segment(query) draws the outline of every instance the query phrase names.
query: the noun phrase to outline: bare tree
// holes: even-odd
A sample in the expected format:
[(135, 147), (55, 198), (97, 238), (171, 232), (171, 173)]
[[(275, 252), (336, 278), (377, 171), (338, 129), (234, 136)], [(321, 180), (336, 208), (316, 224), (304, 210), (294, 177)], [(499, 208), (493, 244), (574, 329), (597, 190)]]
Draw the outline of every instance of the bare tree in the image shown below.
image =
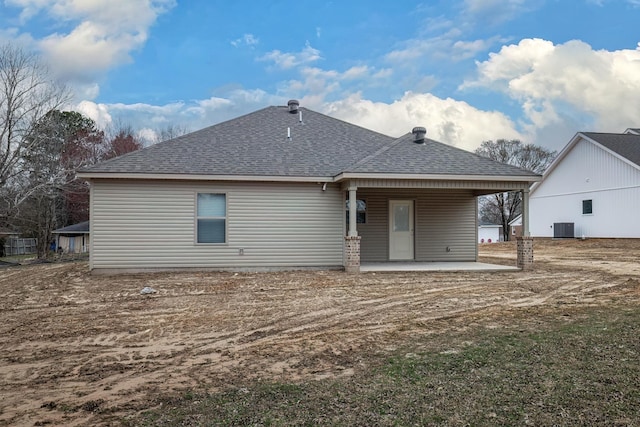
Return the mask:
[[(475, 153), (503, 163), (520, 167), (536, 173), (542, 174), (557, 155), (555, 151), (550, 151), (542, 147), (531, 144), (524, 144), (518, 140), (510, 140), (500, 139), (496, 141), (484, 141)], [(480, 220), (496, 224), (502, 224), (504, 241), (508, 241), (510, 236), (508, 228), (508, 224), (521, 214), (522, 208), (522, 198), (520, 192), (505, 192), (483, 197), (479, 199)]]
[(57, 83), (37, 56), (26, 52), (20, 48), (11, 44), (0, 45), (0, 203), (0, 215), (11, 216), (12, 212), (32, 194), (36, 189), (29, 185), (26, 176), (29, 172), (24, 168), (24, 157), (26, 152), (34, 150), (42, 141), (38, 138), (33, 138), (32, 134), (37, 124), (49, 111), (60, 108), (70, 99), (70, 93), (66, 87)]
[(108, 130), (106, 150), (102, 158), (104, 160), (116, 157), (141, 149), (144, 145), (141, 139), (137, 137), (131, 125), (120, 122), (118, 122)]
[(168, 140), (173, 139), (186, 134), (190, 132), (186, 126), (178, 125), (168, 125), (165, 127), (157, 130), (156, 135), (156, 143)]

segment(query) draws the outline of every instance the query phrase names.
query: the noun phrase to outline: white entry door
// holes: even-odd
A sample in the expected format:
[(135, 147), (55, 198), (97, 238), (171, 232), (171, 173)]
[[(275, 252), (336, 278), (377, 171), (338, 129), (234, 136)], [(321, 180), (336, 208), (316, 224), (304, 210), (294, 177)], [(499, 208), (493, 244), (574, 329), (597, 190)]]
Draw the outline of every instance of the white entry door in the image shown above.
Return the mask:
[(414, 260), (414, 202), (411, 200), (390, 200), (389, 205), (389, 260)]

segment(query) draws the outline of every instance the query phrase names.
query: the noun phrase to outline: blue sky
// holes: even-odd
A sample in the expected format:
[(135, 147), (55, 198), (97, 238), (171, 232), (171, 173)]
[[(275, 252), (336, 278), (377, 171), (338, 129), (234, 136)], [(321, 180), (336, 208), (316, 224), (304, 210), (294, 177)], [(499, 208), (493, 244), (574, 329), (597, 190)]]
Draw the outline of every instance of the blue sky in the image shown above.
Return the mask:
[(629, 127), (640, 127), (640, 0), (459, 0), (416, 2), (335, 1), (95, 0), (0, 0), (0, 42), (11, 42), (42, 55), (54, 75), (71, 86), (75, 98), (68, 108), (79, 110), (103, 126), (128, 123), (149, 139), (163, 127), (174, 125), (194, 130), (270, 105), (284, 105), (288, 99), (299, 99), (304, 106), (396, 137), (410, 131), (413, 126), (425, 126), (431, 138), (471, 150), (487, 139), (516, 138), (559, 150), (578, 131), (622, 132)]

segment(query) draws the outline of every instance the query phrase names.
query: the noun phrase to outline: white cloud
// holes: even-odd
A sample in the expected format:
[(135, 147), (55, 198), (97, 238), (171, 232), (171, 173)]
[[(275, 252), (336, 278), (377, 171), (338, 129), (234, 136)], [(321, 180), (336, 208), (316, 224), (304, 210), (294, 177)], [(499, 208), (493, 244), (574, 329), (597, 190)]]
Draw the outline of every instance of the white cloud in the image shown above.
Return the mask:
[(393, 69), (389, 68), (383, 68), (374, 73), (372, 76), (375, 79), (385, 79), (391, 77), (393, 74)]
[(15, 46), (22, 48), (26, 51), (31, 52), (37, 49), (35, 41), (30, 34), (20, 33), (19, 28), (13, 27), (8, 28), (0, 28), (0, 44), (10, 43)]
[(44, 54), (53, 71), (66, 80), (91, 81), (98, 75), (114, 67), (130, 61), (130, 54), (144, 45), (148, 36), (148, 30), (160, 14), (164, 13), (176, 5), (174, 0), (7, 0), (5, 4), (23, 9), (20, 16), (24, 23), (40, 13), (59, 24), (71, 25), (71, 29), (66, 32), (60, 31), (36, 41)]
[(475, 57), (478, 53), (483, 52), (489, 49), (498, 39), (497, 37), (495, 37), (485, 40), (481, 40), (465, 41), (459, 40), (454, 42), (451, 47), (451, 53), (454, 59), (461, 60)]
[(158, 139), (158, 133), (156, 130), (149, 128), (142, 128), (136, 132), (136, 136), (141, 140), (144, 141), (145, 146), (148, 145), (155, 143)]
[(499, 53), (491, 54), (488, 60), (477, 64), (478, 76), (475, 80), (464, 82), (462, 89), (479, 86), (502, 91), (521, 104), (529, 125), (537, 128), (548, 126), (557, 121), (586, 115), (591, 118), (593, 129), (579, 129), (586, 130), (620, 132), (629, 127), (635, 126), (640, 116), (640, 48), (613, 51), (593, 50), (588, 44), (576, 40), (556, 45), (551, 42), (539, 39), (525, 39), (516, 45), (504, 46)]
[(197, 101), (195, 105), (187, 108), (185, 111), (190, 114), (202, 117), (205, 117), (207, 114), (231, 105), (231, 101), (227, 99), (216, 97), (210, 97), (212, 98)]
[(497, 81), (506, 82), (515, 77), (529, 73), (553, 54), (554, 46), (552, 42), (539, 39), (522, 39), (518, 45), (503, 46), (499, 53), (489, 53), (489, 61), (481, 62), (477, 62), (479, 75), (478, 79), (465, 82), (462, 87), (490, 85)]
[(278, 67), (282, 69), (288, 69), (302, 65), (311, 63), (321, 59), (320, 51), (312, 47), (308, 41), (307, 41), (306, 45), (300, 52), (294, 53), (281, 52), (280, 50), (274, 50), (259, 58), (260, 61), (271, 61)]
[(139, 129), (146, 141), (153, 141), (153, 133), (167, 126), (178, 126), (194, 130), (200, 129), (247, 113), (269, 105), (284, 105), (287, 99), (258, 90), (235, 89), (227, 93), (225, 97), (214, 97), (188, 102), (176, 102), (163, 105), (153, 105), (144, 103), (126, 104), (120, 103), (108, 104), (83, 101), (76, 105), (74, 109), (94, 120), (100, 129), (107, 129), (115, 123), (120, 123), (131, 126), (135, 129)]
[(238, 47), (244, 45), (251, 47), (253, 47), (258, 44), (259, 44), (259, 39), (252, 34), (248, 33), (237, 39), (230, 42), (234, 47)]
[(355, 66), (349, 69), (342, 74), (342, 79), (349, 80), (362, 78), (368, 76), (370, 73), (370, 68), (365, 65), (360, 66)]
[(459, 39), (464, 35), (457, 27), (435, 37), (427, 38), (417, 38), (404, 41), (401, 48), (391, 51), (385, 56), (385, 60), (399, 66), (409, 66), (415, 64), (417, 60), (424, 57), (432, 59), (452, 61), (455, 62), (475, 57), (474, 56), (489, 49), (498, 42), (502, 41), (502, 37), (496, 36), (487, 39), (465, 40)]
[(441, 99), (431, 94), (406, 92), (402, 98), (389, 104), (364, 99), (357, 93), (345, 99), (326, 104), (324, 110), (327, 114), (391, 136), (400, 136), (409, 132), (416, 126), (425, 126), (430, 138), (469, 150), (473, 150), (479, 146), (482, 141), (501, 138), (527, 140), (526, 136), (517, 131), (514, 123), (502, 113), (494, 111), (484, 111), (477, 109), (466, 103), (449, 98)]
[(413, 39), (403, 42), (403, 47), (392, 51), (385, 55), (385, 59), (389, 62), (400, 65), (407, 65), (407, 63), (423, 56), (430, 54), (431, 52), (444, 51), (450, 46), (450, 42), (445, 39), (447, 38), (439, 37), (438, 38), (420, 39)]
[(73, 83), (70, 87), (75, 96), (76, 99), (88, 100), (92, 100), (98, 97), (100, 90), (100, 86), (94, 82), (88, 83)]
[[(296, 97), (305, 102), (305, 105), (311, 108), (321, 108), (328, 98), (344, 97), (354, 92), (354, 87), (374, 87), (382, 84), (391, 77), (393, 73), (391, 69), (384, 69), (378, 70), (373, 67), (362, 65), (358, 65), (341, 72), (334, 70), (326, 70), (315, 67), (302, 67), (299, 72), (301, 78), (290, 80), (281, 84), (278, 90), (278, 94), (282, 94), (283, 98), (288, 97)], [(349, 87), (348, 92), (344, 87)]]
[(99, 128), (104, 129), (113, 123), (113, 119), (109, 111), (109, 107), (104, 104), (100, 104), (89, 101), (82, 101), (73, 109), (92, 119), (96, 124)]

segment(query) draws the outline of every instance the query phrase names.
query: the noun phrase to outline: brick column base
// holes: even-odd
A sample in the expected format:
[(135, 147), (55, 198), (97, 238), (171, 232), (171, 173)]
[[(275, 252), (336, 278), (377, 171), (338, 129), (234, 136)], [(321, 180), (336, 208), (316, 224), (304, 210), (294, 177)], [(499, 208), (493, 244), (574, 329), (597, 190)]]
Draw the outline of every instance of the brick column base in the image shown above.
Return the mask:
[(533, 237), (517, 237), (517, 267), (523, 270), (528, 270), (533, 268), (534, 257), (533, 252)]
[(361, 236), (345, 236), (345, 244), (344, 265), (346, 273), (356, 274), (360, 273), (360, 244)]

